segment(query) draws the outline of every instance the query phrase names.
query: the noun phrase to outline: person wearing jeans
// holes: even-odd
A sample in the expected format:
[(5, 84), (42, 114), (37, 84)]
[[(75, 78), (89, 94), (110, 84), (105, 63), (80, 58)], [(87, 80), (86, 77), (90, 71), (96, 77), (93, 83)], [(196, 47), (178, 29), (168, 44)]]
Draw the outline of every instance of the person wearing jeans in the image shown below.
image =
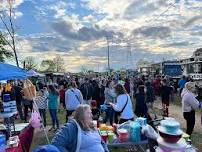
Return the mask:
[[(52, 125), (53, 127), (52, 128), (55, 129), (55, 123), (57, 127), (58, 130), (59, 128), (59, 121), (57, 115), (57, 109), (49, 109), (50, 114), (52, 121)], [(52, 130), (53, 129), (51, 129), (51, 130)]]
[(48, 131), (55, 130), (55, 123), (57, 127), (56, 131), (58, 128), (59, 130), (59, 121), (57, 116), (57, 112), (59, 105), (59, 94), (53, 85), (49, 85), (48, 87), (49, 91), (48, 100), (48, 107), (52, 121), (52, 128), (48, 129), (50, 130)]

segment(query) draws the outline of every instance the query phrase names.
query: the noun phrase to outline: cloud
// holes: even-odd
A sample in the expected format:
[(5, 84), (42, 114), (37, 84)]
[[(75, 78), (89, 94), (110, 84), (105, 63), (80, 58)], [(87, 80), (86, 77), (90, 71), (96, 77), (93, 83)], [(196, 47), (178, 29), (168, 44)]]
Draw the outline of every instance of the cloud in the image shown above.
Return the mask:
[(195, 44), (196, 43), (191, 43), (187, 41), (184, 41), (180, 42), (172, 42), (174, 43), (164, 44), (160, 46), (162, 47), (187, 47), (187, 46)]
[(113, 31), (109, 31), (93, 28), (95, 27), (86, 27), (84, 26), (79, 29), (76, 31), (73, 30), (73, 26), (72, 23), (63, 21), (59, 21), (61, 22), (56, 22), (52, 23), (52, 28), (58, 33), (64, 37), (69, 39), (73, 39), (81, 41), (86, 41), (99, 39), (107, 36), (112, 37), (115, 33)]
[(202, 15), (197, 15), (199, 16), (195, 16), (189, 19), (184, 25), (184, 27), (187, 27), (197, 23), (198, 23), (199, 25), (202, 20)]
[(138, 17), (138, 18), (142, 16), (143, 15), (151, 15), (149, 14), (155, 11), (160, 9), (161, 7), (166, 6), (167, 2), (163, 0), (147, 1), (140, 0), (136, 0), (131, 3), (130, 4), (125, 10), (124, 15), (124, 17), (128, 19), (132, 19)]
[(163, 39), (169, 37), (171, 33), (171, 29), (169, 27), (159, 26), (150, 27), (146, 26), (145, 28), (143, 25), (143, 27), (136, 29), (133, 30), (133, 34), (136, 36), (139, 35), (145, 37), (152, 38), (156, 39), (155, 38)]
[(17, 11), (15, 12), (14, 13), (14, 18), (16, 19), (23, 16), (23, 13), (18, 11)]
[(86, 22), (92, 23), (92, 22), (96, 21), (96, 17), (95, 19), (94, 16), (92, 16), (91, 14), (83, 17), (83, 21)]
[[(1, 0), (0, 3), (0, 10), (8, 10), (9, 6), (9, 4), (7, 0)], [(22, 4), (24, 1), (25, 0), (13, 0), (15, 1), (11, 0), (11, 4), (12, 8), (15, 8)]]
[(191, 35), (196, 36), (201, 36), (202, 35), (202, 31), (194, 31), (190, 33)]
[[(171, 6), (176, 0), (118, 0), (82, 0), (78, 1), (46, 0), (38, 0), (40, 1), (28, 0), (32, 2), (33, 9), (29, 11), (30, 15), (24, 15), (20, 17), (21, 14), (16, 14), (21, 18), (17, 18), (18, 25), (24, 25), (23, 22), (31, 21), (25, 17), (32, 15), (36, 18), (37, 25), (44, 27), (37, 31), (38, 26), (32, 31), (28, 29), (21, 29), (18, 34), (27, 35), (20, 39), (16, 43), (20, 57), (33, 55), (41, 60), (49, 58), (53, 58), (57, 53), (64, 57), (65, 63), (67, 70), (74, 71), (79, 71), (82, 63), (89, 69), (104, 69), (107, 65), (107, 43), (106, 36), (110, 36), (110, 66), (115, 69), (124, 68), (134, 68), (137, 61), (142, 58), (149, 60), (160, 61), (164, 58), (187, 57), (197, 48), (199, 47), (202, 40), (201, 34), (201, 25), (200, 20), (202, 4), (202, 0), (187, 0), (183, 5), (183, 11), (181, 8), (181, 3), (178, 2)], [(22, 11), (25, 14), (27, 10), (26, 5), (22, 5), (19, 9), (26, 9)], [(17, 6), (24, 2), (20, 0)], [(23, 31), (29, 31), (28, 35)], [(19, 7), (16, 7), (17, 12)]]

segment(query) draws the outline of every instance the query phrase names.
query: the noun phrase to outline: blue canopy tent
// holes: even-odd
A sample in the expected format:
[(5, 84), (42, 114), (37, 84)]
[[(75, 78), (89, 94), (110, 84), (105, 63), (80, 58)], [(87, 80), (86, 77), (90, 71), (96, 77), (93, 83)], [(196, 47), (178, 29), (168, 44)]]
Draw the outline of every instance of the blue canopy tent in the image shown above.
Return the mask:
[[(29, 77), (30, 77), (30, 73), (29, 73), (25, 70), (21, 68), (8, 64), (0, 62), (0, 81), (2, 80), (6, 80), (21, 79), (25, 79)], [(49, 144), (49, 140), (45, 129), (43, 125), (43, 122), (42, 125), (47, 141)], [(36, 109), (34, 109), (38, 111), (36, 112), (39, 112), (38, 108), (34, 100), (33, 99), (33, 104), (34, 104)]]
[(3, 63), (0, 62), (0, 80), (5, 80), (20, 79), (26, 79), (27, 77), (27, 71), (23, 70), (23, 69), (9, 64)]

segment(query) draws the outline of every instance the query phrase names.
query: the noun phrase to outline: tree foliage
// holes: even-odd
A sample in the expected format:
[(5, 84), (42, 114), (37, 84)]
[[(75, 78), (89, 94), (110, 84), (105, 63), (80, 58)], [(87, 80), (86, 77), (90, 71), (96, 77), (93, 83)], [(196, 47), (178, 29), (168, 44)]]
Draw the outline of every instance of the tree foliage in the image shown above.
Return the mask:
[(62, 58), (58, 55), (52, 60), (44, 60), (41, 62), (41, 66), (39, 67), (41, 67), (41, 71), (57, 72), (64, 72), (64, 62), (63, 58)]
[(34, 70), (37, 70), (37, 67), (38, 65), (35, 60), (34, 57), (30, 56), (26, 57), (22, 62), (24, 64), (24, 68), (27, 70), (32, 70), (30, 69)]
[(44, 71), (49, 71), (54, 72), (56, 68), (54, 67), (56, 67), (53, 61), (54, 60), (43, 60), (41, 63), (41, 67), (40, 65), (41, 69), (39, 70)]
[(64, 61), (62, 57), (58, 55), (53, 59), (53, 61), (54, 63), (56, 67), (55, 66), (56, 70), (55, 68), (56, 72), (64, 72), (64, 68), (65, 70), (64, 65)]
[[(0, 21), (2, 24), (4, 28), (2, 29), (0, 29), (0, 34), (1, 40), (3, 40), (4, 45), (1, 45), (1, 46), (0, 50), (2, 51), (1, 54), (1, 60), (3, 60), (4, 62), (5, 57), (12, 57), (14, 55), (16, 62), (16, 64), (19, 68), (18, 56), (17, 56), (15, 40), (15, 34), (16, 36), (14, 25), (13, 18), (14, 20), (14, 13), (13, 4), (16, 3), (12, 0), (9, 0), (5, 1), (1, 1), (1, 3), (6, 3), (6, 8), (1, 8), (0, 13)], [(7, 46), (8, 47), (13, 51), (13, 54), (6, 50)]]
[(8, 59), (13, 57), (13, 55), (10, 51), (6, 49), (6, 45), (7, 45), (3, 38), (1, 34), (0, 35), (0, 62), (5, 62), (5, 59)]

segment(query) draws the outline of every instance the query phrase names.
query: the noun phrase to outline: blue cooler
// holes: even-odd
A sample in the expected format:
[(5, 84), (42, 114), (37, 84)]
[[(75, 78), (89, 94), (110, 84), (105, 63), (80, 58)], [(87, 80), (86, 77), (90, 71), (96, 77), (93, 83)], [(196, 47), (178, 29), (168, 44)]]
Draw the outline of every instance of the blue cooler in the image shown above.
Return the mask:
[(6, 137), (2, 134), (0, 134), (0, 152), (5, 152), (6, 148)]

